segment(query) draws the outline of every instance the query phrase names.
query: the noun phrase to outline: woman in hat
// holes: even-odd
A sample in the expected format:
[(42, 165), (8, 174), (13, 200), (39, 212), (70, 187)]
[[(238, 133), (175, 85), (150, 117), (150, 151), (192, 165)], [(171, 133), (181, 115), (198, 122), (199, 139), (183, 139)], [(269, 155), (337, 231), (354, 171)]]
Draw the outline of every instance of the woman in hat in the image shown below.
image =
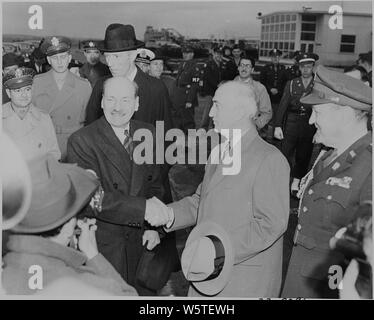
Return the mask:
[(98, 252), (96, 243), (95, 232), (96, 228), (95, 219), (77, 220), (76, 216), (94, 196), (94, 209), (100, 211), (100, 199), (102, 195), (98, 190), (99, 183), (93, 175), (75, 165), (59, 163), (49, 155), (42, 158), (34, 159), (29, 165), (31, 179), (32, 195), (31, 202), (25, 217), (20, 223), (13, 228), (6, 245), (8, 252), (3, 259), (4, 267), (2, 275), (3, 288), (7, 294), (25, 294), (44, 293), (49, 294), (68, 295), (137, 295), (136, 291), (124, 281), (107, 260)]
[(14, 141), (21, 151), (26, 159), (30, 159), (47, 153), (52, 155), (58, 161), (61, 157), (61, 153), (58, 144), (54, 127), (50, 116), (42, 112), (32, 104), (32, 89), (33, 78), (35, 74), (34, 69), (22, 67), (10, 71), (5, 75), (3, 79), (7, 94), (10, 98), (10, 101), (3, 105), (2, 114), (2, 122), (4, 130)]

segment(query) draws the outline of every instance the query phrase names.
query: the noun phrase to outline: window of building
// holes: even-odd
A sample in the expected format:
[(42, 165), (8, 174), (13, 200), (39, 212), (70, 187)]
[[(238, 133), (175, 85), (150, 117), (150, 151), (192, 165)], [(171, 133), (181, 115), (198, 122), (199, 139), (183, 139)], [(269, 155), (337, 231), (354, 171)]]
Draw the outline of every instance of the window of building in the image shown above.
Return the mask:
[(295, 48), (295, 43), (293, 42), (291, 42), (289, 46), (289, 49), (293, 51)]
[(274, 30), (275, 26), (273, 25), (270, 26), (270, 31), (273, 32), (274, 32)]
[(271, 17), (271, 23), (274, 23), (275, 21), (275, 17), (273, 14)]
[(281, 24), (280, 27), (280, 32), (284, 32), (285, 25), (283, 24)]
[(290, 31), (290, 27), (291, 28), (290, 24), (286, 24), (285, 26), (285, 30), (288, 31)]
[(355, 44), (356, 36), (354, 35), (341, 35), (341, 39), (340, 52), (353, 53), (355, 52)]
[(283, 50), (283, 42), (279, 42), (279, 49), (282, 50)]
[(275, 32), (279, 32), (279, 25), (275, 25)]
[(278, 40), (279, 34), (280, 33), (274, 33), (274, 40)]
[(316, 30), (316, 24), (314, 23), (302, 23), (301, 29), (302, 31), (311, 32), (315, 32)]
[(267, 24), (270, 23), (270, 17), (266, 17), (266, 22)]
[(292, 23), (291, 26), (291, 31), (296, 31), (296, 23)]
[(290, 34), (290, 38), (288, 39), (292, 40), (295, 40), (296, 37), (296, 33), (295, 32), (291, 32)]
[(289, 40), (289, 36), (290, 36), (289, 32), (286, 32), (284, 35), (284, 40)]
[(301, 40), (308, 41), (314, 41), (315, 39), (315, 33), (311, 33), (303, 32), (301, 34)]
[(281, 16), (277, 15), (276, 16), (275, 22), (278, 23), (279, 23), (280, 17)]
[(288, 13), (286, 16), (286, 22), (289, 22), (290, 20), (290, 16)]
[(295, 15), (294, 13), (291, 17), (291, 21), (296, 21), (297, 19), (296, 13)]
[(288, 42), (285, 42), (284, 45), (284, 49), (287, 50), (288, 50), (288, 44), (289, 46)]
[(268, 24), (265, 29), (266, 29), (266, 32), (269, 32), (269, 28), (270, 28)]
[(316, 15), (312, 15), (304, 14), (302, 16), (302, 21), (305, 22), (316, 22)]
[(284, 40), (284, 33), (279, 33), (279, 40)]
[(281, 15), (280, 20), (280, 22), (284, 22), (285, 20), (285, 15)]

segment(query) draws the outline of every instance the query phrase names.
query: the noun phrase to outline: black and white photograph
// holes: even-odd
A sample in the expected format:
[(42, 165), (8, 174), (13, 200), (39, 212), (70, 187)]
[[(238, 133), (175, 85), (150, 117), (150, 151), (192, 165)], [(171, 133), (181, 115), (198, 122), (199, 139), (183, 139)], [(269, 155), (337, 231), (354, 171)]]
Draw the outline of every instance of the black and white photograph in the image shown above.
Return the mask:
[[(372, 91), (373, 1), (206, 1), (39, 1), (1, 1), (2, 41), (2, 123), (1, 146), (2, 222), (0, 299), (62, 299), (85, 300), (98, 299), (155, 300), (135, 308), (140, 318), (189, 316), (196, 314), (238, 316), (235, 300), (301, 300), (318, 299), (365, 300), (373, 298), (372, 173)], [(182, 308), (172, 304), (177, 299), (186, 301)], [(208, 308), (194, 302), (196, 298), (204, 299)]]

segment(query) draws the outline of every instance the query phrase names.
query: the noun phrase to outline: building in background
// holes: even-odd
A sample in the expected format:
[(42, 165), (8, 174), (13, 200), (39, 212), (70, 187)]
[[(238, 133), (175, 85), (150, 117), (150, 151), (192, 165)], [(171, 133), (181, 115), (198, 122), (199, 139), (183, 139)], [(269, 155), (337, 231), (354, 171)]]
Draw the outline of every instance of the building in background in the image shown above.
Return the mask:
[(372, 49), (372, 13), (347, 13), (343, 11), (343, 28), (331, 30), (329, 26), (329, 21), (332, 16), (326, 11), (312, 11), (310, 7), (303, 10), (290, 12), (276, 12), (261, 16), (261, 31), (260, 58), (268, 57), (270, 49), (277, 48), (283, 52), (282, 58), (288, 59), (292, 58), (292, 54), (296, 49), (305, 52), (313, 52), (319, 55), (321, 64), (335, 66), (343, 66), (352, 64), (356, 60), (359, 53), (366, 52)]

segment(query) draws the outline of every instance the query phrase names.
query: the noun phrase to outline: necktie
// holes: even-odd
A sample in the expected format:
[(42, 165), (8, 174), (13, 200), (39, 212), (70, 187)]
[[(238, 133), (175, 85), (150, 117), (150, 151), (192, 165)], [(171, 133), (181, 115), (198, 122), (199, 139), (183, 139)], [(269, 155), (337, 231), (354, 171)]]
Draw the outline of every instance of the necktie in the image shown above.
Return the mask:
[(125, 129), (124, 133), (125, 137), (123, 144), (125, 148), (128, 153), (131, 160), (132, 160), (133, 148), (132, 137), (130, 135), (129, 130)]

